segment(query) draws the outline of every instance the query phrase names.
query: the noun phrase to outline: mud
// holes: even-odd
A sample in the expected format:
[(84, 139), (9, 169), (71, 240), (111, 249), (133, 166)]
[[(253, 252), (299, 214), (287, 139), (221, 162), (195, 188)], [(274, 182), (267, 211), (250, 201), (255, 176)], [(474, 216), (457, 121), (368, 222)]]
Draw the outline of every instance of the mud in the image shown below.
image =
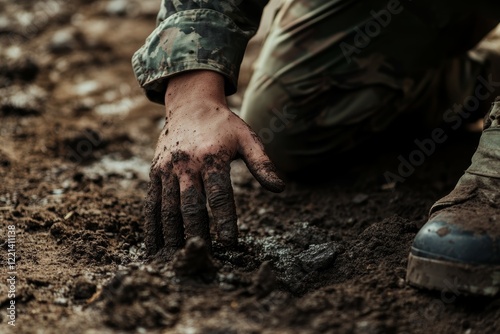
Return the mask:
[[(306, 184), (288, 181), (285, 193), (274, 194), (262, 189), (241, 161), (232, 164), (231, 169), (238, 220), (238, 244), (231, 250), (216, 242), (216, 227), (211, 224), (212, 253), (201, 240), (190, 241), (184, 251), (167, 256), (175, 260), (146, 262), (144, 199), (148, 190), (148, 170), (164, 118), (164, 109), (147, 103), (130, 70), (130, 57), (154, 26), (157, 1), (54, 1), (50, 11), (41, 6), (46, 2), (28, 1), (17, 3), (0, 1), (0, 60), (20, 50), (15, 63), (0, 63), (0, 89), (15, 91), (10, 95), (0, 95), (0, 225), (0, 243), (6, 257), (8, 224), (16, 227), (16, 327), (8, 326), (6, 309), (8, 305), (5, 259), (0, 270), (0, 332), (5, 333), (424, 333), (494, 333), (500, 326), (500, 298), (466, 298), (454, 290), (431, 292), (417, 290), (405, 285), (407, 258), (412, 240), (427, 217), (428, 210), (435, 201), (450, 191), (469, 163), (478, 140), (477, 134), (450, 132), (450, 139), (403, 183), (388, 187), (383, 176), (386, 170), (397, 170), (399, 155), (407, 156), (417, 133), (390, 133), (386, 144), (368, 148), (344, 165), (343, 172), (332, 171), (319, 182)], [(33, 13), (31, 26), (22, 23), (14, 13)], [(55, 33), (68, 28), (77, 33), (55, 38)], [(54, 52), (53, 43), (65, 43), (63, 52)], [(11, 96), (17, 97), (14, 109)]]
[[(432, 218), (443, 219), (451, 218), (455, 221), (455, 225), (462, 231), (467, 231), (479, 236), (482, 235), (497, 241), (500, 237), (500, 225), (498, 222), (500, 212), (498, 204), (498, 190), (500, 183), (500, 179), (496, 178), (488, 178), (483, 176), (477, 175), (472, 172), (461, 178), (460, 182), (451, 193), (437, 202), (432, 208), (430, 213)], [(447, 231), (444, 235), (448, 234)]]

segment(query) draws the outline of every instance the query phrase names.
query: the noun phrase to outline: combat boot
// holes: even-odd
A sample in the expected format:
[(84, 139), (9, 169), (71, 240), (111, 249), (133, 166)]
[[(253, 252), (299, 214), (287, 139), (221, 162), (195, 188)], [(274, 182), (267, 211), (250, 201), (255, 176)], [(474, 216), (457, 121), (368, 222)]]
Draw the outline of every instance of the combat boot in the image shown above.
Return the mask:
[(477, 149), (472, 158), (472, 163), (458, 182), (454, 190), (448, 195), (436, 202), (430, 210), (430, 219), (421, 229), (415, 237), (410, 253), (406, 280), (413, 286), (457, 294), (496, 295), (500, 290), (500, 103), (497, 99), (486, 118), (483, 132)]

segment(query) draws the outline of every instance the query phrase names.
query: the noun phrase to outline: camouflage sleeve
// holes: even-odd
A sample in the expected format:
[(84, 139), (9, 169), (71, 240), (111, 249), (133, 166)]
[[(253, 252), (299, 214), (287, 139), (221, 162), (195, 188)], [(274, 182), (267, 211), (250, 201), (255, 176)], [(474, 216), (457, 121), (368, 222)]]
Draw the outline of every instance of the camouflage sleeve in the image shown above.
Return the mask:
[(153, 102), (164, 103), (164, 98), (169, 76), (185, 71), (202, 69), (215, 71), (224, 75), (226, 79), (226, 95), (232, 94), (236, 91), (239, 69), (248, 41), (255, 33), (258, 27), (263, 8), (268, 1), (262, 0), (225, 0), (217, 1), (195, 0), (162, 0), (161, 9), (158, 15), (157, 27), (147, 39), (145, 43), (134, 55), (132, 59), (132, 65), (137, 79), (146, 92), (147, 97)]

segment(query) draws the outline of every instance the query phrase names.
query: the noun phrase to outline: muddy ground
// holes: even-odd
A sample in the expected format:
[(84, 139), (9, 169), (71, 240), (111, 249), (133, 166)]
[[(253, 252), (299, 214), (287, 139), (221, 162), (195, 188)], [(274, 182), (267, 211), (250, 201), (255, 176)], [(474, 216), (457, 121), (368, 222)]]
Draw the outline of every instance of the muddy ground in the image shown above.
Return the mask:
[[(479, 135), (450, 131), (450, 139), (403, 183), (386, 186), (383, 172), (398, 170), (398, 155), (407, 156), (414, 148), (413, 139), (429, 137), (429, 132), (416, 133), (406, 129), (368, 147), (369, 154), (357, 154), (338, 164), (345, 166), (317, 182), (288, 182), (287, 190), (278, 196), (262, 190), (240, 163), (234, 163), (232, 171), (239, 218), (240, 242), (239, 249), (229, 252), (216, 246), (214, 256), (203, 272), (191, 274), (181, 258), (174, 264), (149, 264), (144, 261), (142, 203), (147, 185), (149, 164), (163, 117), (162, 107), (147, 102), (131, 73), (130, 57), (153, 28), (159, 1), (129, 1), (126, 7), (122, 1), (0, 1), (0, 205), (2, 260), (0, 295), (0, 333), (255, 333), (429, 333), (494, 333), (500, 326), (500, 299), (471, 298), (462, 296), (452, 290), (434, 292), (418, 291), (404, 284), (408, 250), (432, 203), (450, 190), (469, 162)], [(16, 233), (15, 327), (8, 326), (8, 253), (7, 228), (14, 224)], [(203, 257), (194, 243), (186, 256)], [(237, 109), (241, 94), (230, 101)]]

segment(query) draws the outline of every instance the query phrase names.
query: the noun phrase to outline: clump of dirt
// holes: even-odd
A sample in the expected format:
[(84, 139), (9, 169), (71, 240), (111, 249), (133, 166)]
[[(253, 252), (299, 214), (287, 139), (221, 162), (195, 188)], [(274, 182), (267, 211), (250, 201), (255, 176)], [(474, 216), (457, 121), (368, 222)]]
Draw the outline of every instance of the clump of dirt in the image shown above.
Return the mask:
[[(238, 245), (232, 250), (215, 243), (210, 254), (200, 242), (191, 243), (170, 262), (147, 262), (145, 256), (143, 202), (147, 190), (148, 170), (164, 117), (164, 108), (148, 103), (137, 85), (130, 67), (130, 57), (154, 27), (158, 1), (65, 1), (0, 3), (0, 101), (2, 146), (0, 150), (0, 227), (16, 226), (16, 328), (8, 326), (2, 311), (0, 332), (32, 333), (38, 330), (57, 333), (82, 332), (116, 333), (129, 332), (168, 333), (328, 333), (454, 332), (495, 332), (500, 325), (500, 299), (466, 298), (458, 294), (418, 291), (404, 283), (409, 247), (419, 227), (426, 221), (429, 208), (439, 198), (450, 191), (466, 167), (479, 137), (457, 132), (402, 184), (387, 186), (383, 172), (397, 170), (398, 155), (412, 149), (413, 138), (399, 136), (378, 147), (367, 149), (373, 154), (359, 154), (343, 172), (332, 171), (318, 183), (288, 182), (285, 193), (277, 195), (263, 190), (239, 162), (231, 166), (238, 217)], [(0, 307), (4, 310), (10, 302), (5, 285), (0, 285)], [(32, 14), (32, 25), (26, 25), (16, 13)], [(8, 246), (6, 234), (0, 235), (0, 244), (5, 252)]]
[(119, 271), (114, 277), (103, 289), (101, 294), (104, 317), (105, 324), (118, 329), (131, 330), (141, 327), (146, 328), (172, 327), (178, 319), (182, 301), (180, 296), (174, 291), (170, 291), (169, 283), (161, 276), (159, 271), (155, 271), (150, 267), (146, 267), (142, 266), (129, 271)]

